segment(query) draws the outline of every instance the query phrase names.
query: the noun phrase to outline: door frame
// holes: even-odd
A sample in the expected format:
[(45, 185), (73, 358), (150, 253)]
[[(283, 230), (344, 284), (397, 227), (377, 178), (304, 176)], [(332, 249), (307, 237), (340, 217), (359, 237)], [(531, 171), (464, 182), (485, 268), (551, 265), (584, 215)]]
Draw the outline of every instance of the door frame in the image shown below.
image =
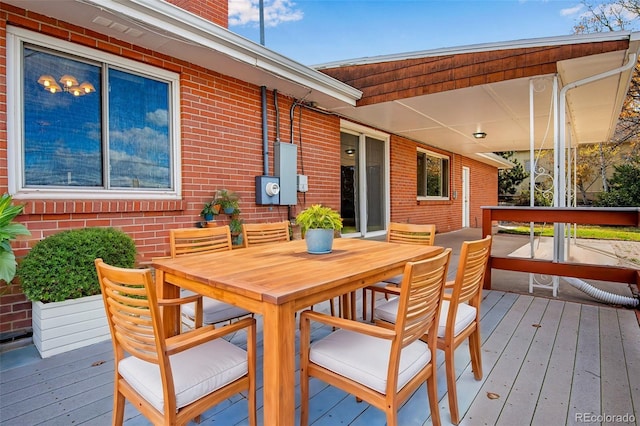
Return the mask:
[(355, 233), (343, 234), (344, 237), (362, 237), (366, 238), (386, 235), (388, 224), (390, 220), (390, 135), (386, 133), (361, 125), (341, 119), (340, 128), (340, 132), (348, 133), (359, 136), (357, 153), (359, 157), (358, 164), (365, 165), (366, 156), (365, 143), (366, 137), (370, 137), (384, 142), (384, 204), (385, 208), (384, 215), (384, 229), (377, 231), (367, 232), (367, 217), (366, 204), (367, 200), (366, 189), (366, 167), (359, 167), (357, 171), (358, 175), (358, 195), (357, 199), (358, 204), (357, 209), (359, 216), (359, 225), (360, 231)]
[(461, 225), (463, 229), (470, 226), (469, 222), (470, 220), (470, 202), (469, 198), (470, 194), (469, 188), (470, 172), (470, 168), (464, 165), (462, 168), (462, 203), (462, 212), (461, 217), (462, 221)]

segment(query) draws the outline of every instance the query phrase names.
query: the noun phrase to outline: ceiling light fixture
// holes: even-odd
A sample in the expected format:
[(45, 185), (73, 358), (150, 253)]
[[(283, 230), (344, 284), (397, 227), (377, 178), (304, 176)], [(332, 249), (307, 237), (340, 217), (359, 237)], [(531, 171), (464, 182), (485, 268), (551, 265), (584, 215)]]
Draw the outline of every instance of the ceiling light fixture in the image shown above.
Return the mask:
[(69, 93), (76, 97), (95, 92), (94, 86), (88, 82), (84, 82), (80, 84), (74, 76), (68, 75), (62, 76), (58, 82), (62, 84), (62, 88), (56, 81), (52, 75), (41, 75), (37, 82), (42, 85), (45, 90), (53, 94), (64, 91)]
[(487, 133), (483, 132), (476, 132), (472, 134), (474, 138), (479, 139), (484, 139), (487, 135)]
[(351, 148), (349, 148), (345, 150), (345, 153), (349, 155), (354, 155), (355, 151), (355, 149)]

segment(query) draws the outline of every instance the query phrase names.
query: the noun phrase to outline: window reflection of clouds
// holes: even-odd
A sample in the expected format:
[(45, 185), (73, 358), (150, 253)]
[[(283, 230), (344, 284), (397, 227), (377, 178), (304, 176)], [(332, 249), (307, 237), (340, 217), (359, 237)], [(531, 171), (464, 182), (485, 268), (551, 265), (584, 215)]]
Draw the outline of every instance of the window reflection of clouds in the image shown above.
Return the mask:
[[(171, 160), (169, 132), (169, 83), (114, 69), (108, 69), (109, 92), (103, 94), (101, 88), (101, 66), (25, 47), (23, 51), (24, 67), (24, 162), (25, 184), (29, 186), (75, 186), (104, 187), (103, 178), (101, 106), (101, 96), (108, 96), (109, 112), (109, 131), (110, 187), (136, 188), (171, 188)], [(96, 92), (84, 96), (76, 97), (68, 93), (48, 93), (38, 82), (38, 78), (45, 73), (51, 75), (57, 80), (64, 74), (72, 74), (81, 82), (88, 81), (95, 86)]]
[[(168, 109), (168, 84), (140, 76), (130, 74), (117, 70), (110, 70), (109, 80), (110, 84), (110, 139), (109, 144), (111, 152), (110, 161), (111, 182), (114, 187), (167, 188), (170, 184), (170, 162), (167, 113)], [(113, 155), (116, 151), (120, 155)]]

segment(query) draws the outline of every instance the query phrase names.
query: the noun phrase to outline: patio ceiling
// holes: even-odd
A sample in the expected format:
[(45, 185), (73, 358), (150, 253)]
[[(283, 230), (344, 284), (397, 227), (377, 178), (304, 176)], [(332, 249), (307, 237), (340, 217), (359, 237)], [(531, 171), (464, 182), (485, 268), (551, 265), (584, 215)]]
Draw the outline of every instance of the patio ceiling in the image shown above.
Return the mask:
[[(426, 73), (412, 79), (404, 76), (409, 66), (403, 67), (404, 62), (413, 67), (416, 60), (421, 60), (420, 66), (430, 65), (439, 73), (436, 66), (431, 65), (438, 58), (451, 58), (452, 63), (462, 61), (454, 58), (470, 54), (477, 56), (492, 51), (521, 50), (530, 52), (545, 47), (555, 53), (564, 48), (566, 52), (573, 52), (579, 43), (586, 52), (593, 43), (612, 45), (612, 41), (628, 40), (627, 48), (562, 60), (558, 62), (546, 61), (557, 70), (559, 88), (592, 76), (623, 66), (639, 50), (638, 34), (625, 32), (580, 36), (569, 36), (486, 45), (469, 46), (456, 49), (419, 52), (320, 65), (315, 67), (363, 91), (363, 98), (354, 106), (340, 106), (333, 111), (369, 125), (433, 146), (491, 163), (483, 154), (511, 150), (529, 150), (530, 144), (530, 81), (533, 80), (534, 135), (536, 148), (554, 148), (553, 89), (554, 72), (530, 73), (526, 77), (509, 79), (434, 93), (413, 95), (412, 91), (429, 90), (429, 82), (420, 87), (421, 81), (431, 77)], [(632, 69), (567, 91), (568, 128), (573, 143), (594, 143), (608, 140), (612, 135), (628, 89)], [(412, 86), (408, 96), (392, 96), (382, 93), (385, 85)], [(473, 138), (473, 132), (486, 132), (486, 139)], [(456, 84), (453, 78), (449, 81), (439, 83), (443, 86)], [(390, 75), (393, 71), (403, 83), (398, 83)], [(350, 81), (347, 75), (355, 75)]]
[[(349, 65), (362, 65), (436, 56), (454, 56), (520, 48), (536, 48), (542, 46), (570, 46), (581, 43), (627, 40), (626, 48), (563, 60), (555, 63), (561, 86), (622, 66), (640, 47), (637, 33), (611, 33), (526, 40), (377, 57), (325, 65), (313, 68), (301, 64), (172, 5), (158, 0), (3, 0), (9, 4), (64, 21), (228, 75), (313, 104), (364, 124), (501, 167), (504, 163), (491, 158), (490, 152), (530, 149), (530, 113), (529, 80), (535, 79), (534, 111), (536, 147), (553, 148), (552, 86), (554, 73), (547, 70), (543, 73), (421, 95), (399, 96), (392, 100), (369, 102), (361, 97), (366, 90), (345, 80), (333, 79), (327, 69)], [(605, 141), (611, 137), (629, 85), (632, 71), (627, 71), (571, 90), (567, 94), (567, 108), (572, 140), (582, 144)], [(478, 131), (486, 132), (487, 138), (477, 140), (471, 134)]]

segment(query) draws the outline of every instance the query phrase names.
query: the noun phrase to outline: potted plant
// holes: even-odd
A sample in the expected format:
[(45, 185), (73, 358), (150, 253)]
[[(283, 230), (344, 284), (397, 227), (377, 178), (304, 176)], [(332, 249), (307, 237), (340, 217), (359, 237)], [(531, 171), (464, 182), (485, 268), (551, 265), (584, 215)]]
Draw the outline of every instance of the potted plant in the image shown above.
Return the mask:
[(12, 240), (16, 239), (20, 235), (30, 235), (30, 233), (24, 225), (14, 222), (15, 217), (21, 213), (24, 207), (23, 205), (16, 206), (12, 205), (12, 196), (5, 194), (0, 199), (0, 280), (8, 284), (12, 281), (16, 273), (16, 267), (17, 265), (14, 252), (10, 244)]
[(233, 245), (242, 245), (242, 230), (243, 222), (236, 213), (229, 223), (230, 230), (231, 236), (232, 234)]
[(43, 358), (108, 339), (110, 335), (94, 262), (99, 257), (109, 264), (120, 267), (131, 268), (135, 266), (136, 248), (132, 238), (123, 232), (113, 228), (101, 228), (91, 227), (70, 230), (51, 235), (36, 243), (19, 264), (17, 272), (24, 293), (32, 303), (33, 341)]
[(239, 207), (239, 201), (240, 197), (233, 191), (225, 189), (221, 189), (217, 191), (215, 199), (215, 203), (220, 205), (225, 214), (232, 215)]
[(315, 204), (299, 213), (296, 217), (296, 223), (300, 225), (301, 229), (302, 235), (306, 242), (308, 252), (312, 254), (321, 254), (331, 252), (334, 235), (335, 230), (340, 231), (343, 225), (342, 220), (339, 213), (331, 208), (319, 204)]
[(215, 216), (219, 213), (219, 208), (221, 207), (217, 204), (216, 204), (215, 200), (212, 200), (212, 201), (205, 203), (203, 208), (200, 213), (200, 214), (206, 222), (208, 222), (213, 221)]

